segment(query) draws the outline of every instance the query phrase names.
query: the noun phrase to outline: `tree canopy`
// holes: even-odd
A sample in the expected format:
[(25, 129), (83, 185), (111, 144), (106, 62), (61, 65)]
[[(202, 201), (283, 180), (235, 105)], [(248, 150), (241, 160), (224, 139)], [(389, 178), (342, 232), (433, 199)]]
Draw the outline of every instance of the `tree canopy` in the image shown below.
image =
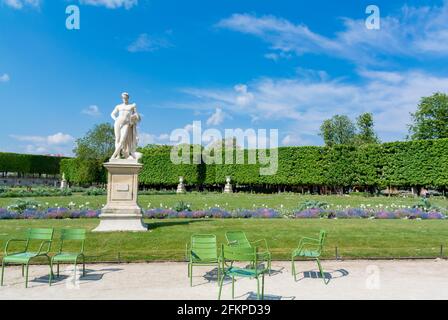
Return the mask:
[(114, 130), (111, 124), (107, 123), (97, 124), (93, 129), (89, 130), (85, 136), (76, 140), (76, 146), (74, 150), (73, 150), (77, 157), (81, 159), (93, 159), (103, 161), (111, 157), (115, 149)]
[(413, 140), (421, 140), (445, 138), (448, 138), (448, 95), (443, 93), (438, 92), (431, 96), (422, 98), (416, 112), (411, 114), (413, 122), (409, 127), (410, 138)]

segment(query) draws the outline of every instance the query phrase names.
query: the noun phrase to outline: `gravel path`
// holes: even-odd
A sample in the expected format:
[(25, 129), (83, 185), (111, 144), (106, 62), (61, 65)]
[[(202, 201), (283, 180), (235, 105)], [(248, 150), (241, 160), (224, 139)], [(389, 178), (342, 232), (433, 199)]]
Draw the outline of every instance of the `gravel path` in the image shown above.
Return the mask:
[[(299, 273), (295, 282), (292, 277), (290, 262), (273, 262), (271, 276), (266, 276), (265, 285), (265, 299), (307, 299), (448, 299), (448, 260), (435, 260), (349, 261), (323, 261), (323, 266), (329, 281), (327, 285), (318, 277), (316, 264), (310, 261), (297, 263), (296, 268)], [(29, 288), (25, 290), (19, 267), (7, 267), (5, 274), (5, 285), (0, 288), (0, 298), (5, 299), (176, 299), (216, 299), (218, 292), (216, 280), (216, 270), (212, 267), (198, 267), (194, 269), (193, 287), (189, 286), (186, 263), (166, 263), (116, 264), (99, 264), (87, 265), (87, 275), (74, 282), (73, 266), (61, 266), (61, 277), (49, 288), (48, 283), (48, 266), (31, 266)], [(242, 279), (235, 283), (236, 299), (255, 299), (256, 280)], [(231, 299), (231, 284), (226, 280), (223, 289), (223, 299)]]

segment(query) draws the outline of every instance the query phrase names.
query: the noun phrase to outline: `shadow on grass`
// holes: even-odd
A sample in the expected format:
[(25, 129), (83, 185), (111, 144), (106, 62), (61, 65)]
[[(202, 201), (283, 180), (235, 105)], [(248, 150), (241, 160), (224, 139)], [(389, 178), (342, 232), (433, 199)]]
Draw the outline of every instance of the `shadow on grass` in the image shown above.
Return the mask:
[(212, 221), (208, 219), (180, 220), (179, 218), (179, 221), (163, 221), (151, 222), (147, 222), (147, 219), (145, 222), (148, 226), (149, 230), (153, 230), (158, 228), (182, 225), (188, 225), (192, 223), (203, 222), (207, 222)]

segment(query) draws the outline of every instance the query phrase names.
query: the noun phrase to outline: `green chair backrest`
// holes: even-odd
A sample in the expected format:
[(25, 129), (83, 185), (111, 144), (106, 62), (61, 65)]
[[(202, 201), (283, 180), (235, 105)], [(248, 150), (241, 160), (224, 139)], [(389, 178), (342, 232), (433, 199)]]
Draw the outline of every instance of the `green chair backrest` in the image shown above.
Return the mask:
[(54, 228), (29, 228), (26, 233), (26, 238), (29, 240), (52, 240), (54, 232)]
[(63, 229), (61, 230), (61, 234), (60, 241), (61, 239), (60, 246), (60, 251), (61, 253), (64, 241), (80, 241), (81, 243), (81, 251), (79, 252), (83, 253), (84, 249), (84, 244), (86, 237), (86, 230), (84, 229)]
[(319, 252), (322, 252), (323, 248), (326, 238), (326, 231), (324, 230), (320, 230), (319, 237)]
[(200, 261), (216, 261), (218, 257), (217, 242), (216, 236), (212, 234), (196, 234), (191, 236), (191, 253), (193, 260)]
[(252, 248), (252, 247), (244, 232), (242, 231), (229, 231), (225, 233), (226, 238), (229, 246), (235, 246), (248, 248)]
[(86, 236), (86, 230), (84, 229), (62, 229), (61, 232), (61, 240), (85, 240)]
[(224, 261), (247, 262), (253, 262), (256, 266), (257, 259), (257, 255), (256, 248), (243, 247), (237, 246), (231, 246), (222, 244), (222, 256), (224, 260)]

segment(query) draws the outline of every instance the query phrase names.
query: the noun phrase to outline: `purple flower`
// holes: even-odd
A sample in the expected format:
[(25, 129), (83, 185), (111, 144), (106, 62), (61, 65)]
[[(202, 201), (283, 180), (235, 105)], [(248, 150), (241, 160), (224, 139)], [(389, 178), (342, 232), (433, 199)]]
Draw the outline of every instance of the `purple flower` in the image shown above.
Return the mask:
[(393, 212), (385, 211), (379, 211), (374, 214), (375, 219), (399, 219), (400, 217), (400, 215)]
[(154, 219), (161, 219), (175, 217), (173, 218), (177, 217), (177, 212), (175, 211), (161, 208), (158, 208), (154, 209), (147, 210), (144, 212), (144, 216), (145, 218)]
[(323, 210), (319, 208), (311, 208), (313, 209), (308, 209), (297, 212), (294, 214), (295, 218), (300, 218), (298, 219), (307, 218), (319, 218), (324, 214), (324, 210)]
[(230, 218), (231, 216), (232, 215), (228, 212), (222, 209), (218, 208), (210, 208), (212, 209), (207, 210), (207, 216), (209, 216), (213, 218)]
[(279, 218), (281, 215), (276, 210), (272, 209), (264, 208), (260, 208), (253, 212), (252, 217), (253, 218)]

